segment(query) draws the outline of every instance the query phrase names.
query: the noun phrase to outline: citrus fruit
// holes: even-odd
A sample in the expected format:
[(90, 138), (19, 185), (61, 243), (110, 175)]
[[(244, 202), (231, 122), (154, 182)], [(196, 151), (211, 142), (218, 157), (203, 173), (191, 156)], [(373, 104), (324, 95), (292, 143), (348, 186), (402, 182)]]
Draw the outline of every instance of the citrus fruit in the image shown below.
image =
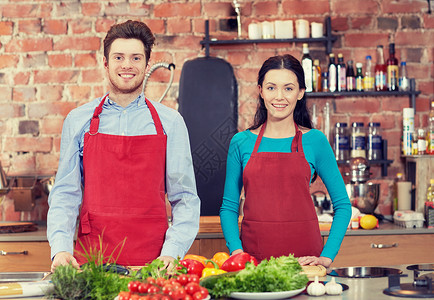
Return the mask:
[(364, 229), (369, 229), (367, 230), (374, 229), (377, 225), (378, 221), (376, 217), (372, 215), (364, 215), (364, 216), (360, 218), (360, 226)]

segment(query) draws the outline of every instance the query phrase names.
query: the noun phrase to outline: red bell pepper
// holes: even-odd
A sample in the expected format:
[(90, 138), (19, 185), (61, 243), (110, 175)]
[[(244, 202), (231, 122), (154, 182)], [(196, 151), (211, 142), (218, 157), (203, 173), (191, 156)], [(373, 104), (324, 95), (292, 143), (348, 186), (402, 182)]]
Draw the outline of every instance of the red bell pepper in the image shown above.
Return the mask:
[(241, 270), (245, 268), (246, 263), (253, 263), (256, 267), (258, 264), (256, 258), (252, 256), (245, 252), (242, 252), (232, 256), (225, 261), (221, 267), (221, 269), (226, 271), (228, 272), (232, 272)]
[(199, 276), (199, 278), (202, 276), (202, 272), (204, 268), (204, 265), (200, 262), (196, 260), (190, 259), (185, 259), (178, 262), (187, 269), (187, 274), (195, 274)]

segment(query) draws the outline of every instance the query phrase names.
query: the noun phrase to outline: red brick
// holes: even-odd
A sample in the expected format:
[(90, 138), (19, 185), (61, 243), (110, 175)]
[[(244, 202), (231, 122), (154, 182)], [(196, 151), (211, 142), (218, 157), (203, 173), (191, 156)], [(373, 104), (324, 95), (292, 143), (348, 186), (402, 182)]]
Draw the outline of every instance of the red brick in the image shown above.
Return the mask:
[(138, 3), (130, 3), (130, 6), (128, 15), (141, 17), (148, 16), (150, 15), (151, 7), (151, 5), (145, 4), (142, 0), (142, 3), (136, 2)]
[[(169, 63), (173, 62), (172, 54), (167, 52), (168, 51), (153, 51), (151, 54), (151, 56), (149, 62), (148, 61), (149, 66), (151, 66), (159, 62), (165, 62)], [(175, 66), (175, 68), (178, 68), (178, 66)]]
[(348, 47), (372, 47), (376, 45), (384, 45), (388, 44), (389, 39), (388, 38), (389, 34), (385, 32), (386, 33), (362, 33), (364, 34), (356, 33), (351, 33), (345, 34), (345, 46)]
[(43, 28), (44, 33), (49, 34), (59, 35), (68, 33), (67, 32), (67, 22), (63, 20), (54, 19), (45, 20)]
[(179, 16), (188, 17), (197, 17), (201, 15), (201, 7), (200, 3), (175, 3), (168, 3), (156, 4), (154, 7), (154, 17), (181, 17)]
[(381, 10), (377, 2), (378, 1), (370, 0), (353, 0), (351, 1), (332, 1), (331, 6), (331, 11), (336, 14), (345, 14), (349, 15), (354, 14), (376, 14)]
[(373, 28), (373, 18), (371, 17), (351, 17), (350, 21), (351, 23), (351, 28), (353, 29), (357, 29), (364, 30)]
[(30, 34), (35, 33), (40, 33), (41, 31), (41, 20), (39, 19), (31, 19), (29, 20), (19, 20), (18, 25), (18, 31), (22, 33)]
[(340, 98), (336, 100), (336, 113), (343, 112), (347, 112), (351, 111), (353, 114), (362, 113), (372, 113), (379, 112), (380, 108), (380, 104), (378, 99), (372, 98), (362, 98), (364, 99), (356, 98)]
[(72, 109), (76, 108), (76, 104), (72, 102), (47, 102), (45, 103), (30, 103), (28, 106), (28, 114), (29, 118), (41, 118), (48, 115), (52, 116), (57, 115), (63, 116), (65, 117)]
[(43, 118), (41, 121), (40, 133), (43, 134), (51, 134), (60, 135), (62, 130), (64, 119), (63, 117), (46, 117), (48, 118)]
[[(161, 19), (146, 19), (142, 21), (150, 28), (154, 35), (155, 34), (164, 34), (166, 33), (166, 29), (165, 20)], [(157, 38), (158, 40), (158, 37)]]
[(421, 1), (414, 1), (408, 0), (398, 1), (385, 0), (381, 1), (382, 8), (382, 12), (385, 14), (409, 13), (418, 13), (426, 10), (427, 8), (427, 4)]
[[(425, 28), (434, 28), (434, 18), (433, 14), (424, 14), (423, 17), (423, 22), (425, 26)], [(1, 29), (0, 31), (1, 33)]]
[(60, 70), (40, 70), (34, 72), (34, 82), (37, 83), (69, 83), (76, 82), (78, 77), (79, 72), (78, 71)]
[(16, 67), (16, 66), (19, 61), (19, 56), (15, 55), (0, 55), (0, 69), (11, 67)]
[[(193, 32), (205, 34), (205, 20), (203, 19), (193, 19), (192, 22), (193, 30), (192, 30)], [(209, 31), (211, 32), (215, 32), (217, 27), (216, 22), (215, 20), (209, 20)]]
[(61, 138), (59, 137), (54, 137), (53, 140), (53, 150), (56, 152), (60, 152), (60, 150)]
[(68, 67), (72, 66), (72, 59), (71, 54), (49, 54), (48, 57), (48, 65), (55, 68), (58, 67)]
[(55, 14), (54, 13), (52, 14), (56, 17), (65, 17), (73, 15), (75, 15), (79, 16), (80, 12), (80, 2), (78, 1), (69, 2), (69, 3), (65, 1), (57, 1), (56, 5)]
[(169, 34), (186, 33), (190, 33), (191, 31), (191, 26), (190, 19), (186, 18), (169, 18), (167, 21), (167, 30)]
[(243, 81), (251, 83), (257, 83), (258, 71), (258, 69), (256, 68), (241, 68), (243, 69), (238, 69), (235, 71), (236, 77), (238, 81)]
[(104, 10), (104, 15), (109, 16), (124, 16), (129, 14), (129, 7), (127, 2), (115, 2), (117, 3), (111, 2), (109, 2), (105, 5)]
[[(338, 31), (338, 33), (346, 31), (349, 29), (349, 18), (346, 16), (342, 17), (332, 17), (331, 20), (331, 26), (333, 31)], [(336, 47), (335, 44), (334, 47)]]
[(208, 17), (229, 16), (234, 9), (231, 3), (227, 2), (228, 3), (220, 2), (216, 3), (210, 2), (212, 3), (203, 3), (203, 14)]
[(11, 35), (13, 31), (13, 22), (7, 21), (3, 21), (1, 22), (0, 23), (0, 35)]
[(0, 86), (0, 95), (3, 95), (0, 98), (0, 103), (3, 102), (8, 102), (12, 100), (12, 87), (8, 85), (9, 86)]
[(77, 67), (93, 67), (97, 65), (97, 62), (95, 53), (84, 53), (82, 54), (76, 54), (74, 60), (74, 65)]
[(423, 93), (421, 94), (429, 95), (433, 95), (434, 93), (434, 80), (432, 79), (427, 80), (429, 81), (423, 81), (418, 84), (418, 90), (419, 90)]
[(101, 9), (102, 7), (101, 3), (93, 2), (91, 3), (82, 3), (82, 14), (85, 16), (98, 16), (102, 15)]
[(75, 34), (79, 34), (89, 32), (91, 32), (92, 28), (92, 21), (90, 20), (84, 19), (85, 20), (81, 19), (77, 20), (72, 20), (68, 22), (68, 27), (71, 28), (72, 33)]
[(82, 75), (82, 82), (85, 83), (93, 83), (102, 82), (104, 79), (104, 71), (101, 69), (88, 69), (90, 70), (85, 70), (81, 71)]
[(26, 85), (29, 83), (30, 75), (31, 75), (30, 72), (19, 72), (15, 74), (14, 73), (13, 81), (15, 85)]
[(43, 38), (33, 39), (29, 38), (27, 39), (13, 39), (5, 45), (5, 51), (8, 52), (24, 52), (45, 51), (49, 51), (53, 49), (52, 40), (51, 38)]
[(90, 86), (82, 85), (71, 85), (73, 86), (68, 86), (68, 89), (71, 96), (71, 99), (74, 101), (86, 100), (90, 100), (91, 91), (91, 87)]
[(18, 152), (47, 152), (51, 151), (52, 147), (52, 138), (46, 137), (9, 137), (8, 142), (5, 146), (5, 151)]
[(26, 54), (23, 58), (22, 60), (23, 62), (23, 67), (26, 69), (32, 69), (36, 68), (45, 67), (46, 65), (47, 58), (47, 54), (45, 53), (34, 53), (30, 54)]
[(12, 95), (14, 103), (15, 102), (28, 102), (35, 101), (36, 99), (36, 89), (33, 87), (16, 87), (14, 88), (13, 89), (13, 95)]
[(3, 9), (3, 17), (6, 18), (25, 18), (38, 17), (38, 5), (36, 4), (33, 5), (29, 4), (7, 4), (2, 7)]
[(331, 10), (330, 6), (329, 1), (321, 0), (317, 1), (305, 0), (283, 0), (282, 5), (283, 11), (292, 15), (294, 15), (298, 18), (300, 14), (320, 14), (329, 13)]
[(245, 64), (249, 64), (249, 53), (247, 53), (243, 51), (234, 51), (232, 52), (228, 52), (226, 58), (229, 63), (233, 66), (240, 66)]
[[(59, 157), (59, 153), (54, 154), (52, 153), (37, 153), (36, 156), (36, 163), (38, 170), (41, 174), (55, 174), (55, 173), (58, 168)], [(41, 218), (46, 221), (46, 216), (44, 217), (40, 217)], [(37, 210), (38, 207), (35, 207), (34, 210)]]
[(37, 96), (39, 101), (46, 102), (54, 102), (61, 101), (63, 96), (64, 86), (62, 85), (53, 85), (49, 84), (51, 85), (42, 85), (38, 87), (38, 91)]
[(95, 28), (96, 32), (102, 32), (106, 33), (110, 28), (113, 25), (117, 23), (113, 20), (109, 19), (98, 19), (95, 23)]
[(39, 15), (40, 18), (49, 18), (51, 15), (52, 10), (53, 12), (53, 3), (42, 3), (38, 6), (40, 6), (40, 10)]
[(276, 1), (263, 1), (261, 2), (255, 2), (253, 5), (254, 11), (256, 16), (273, 16), (278, 15), (278, 2)]
[(8, 119), (16, 117), (22, 117), (24, 114), (24, 106), (21, 104), (4, 103), (0, 103), (0, 119)]
[(95, 37), (94, 36), (90, 37), (63, 37), (58, 40), (54, 43), (54, 50), (98, 50), (100, 49), (101, 41), (99, 37)]
[(410, 45), (414, 46), (419, 45), (423, 46), (424, 45), (430, 45), (434, 39), (434, 31), (432, 32), (410, 32), (412, 31), (404, 32), (400, 31), (396, 33), (395, 37), (395, 41), (396, 45), (404, 45), (402, 46)]

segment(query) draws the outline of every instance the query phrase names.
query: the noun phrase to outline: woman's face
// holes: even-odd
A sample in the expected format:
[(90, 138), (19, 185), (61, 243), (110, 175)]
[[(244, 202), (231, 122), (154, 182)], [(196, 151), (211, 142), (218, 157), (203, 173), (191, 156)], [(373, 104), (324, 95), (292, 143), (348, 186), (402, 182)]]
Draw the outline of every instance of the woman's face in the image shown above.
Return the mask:
[(286, 69), (272, 69), (265, 74), (264, 80), (262, 86), (259, 86), (259, 90), (260, 94), (264, 100), (265, 105), (267, 109), (267, 119), (270, 121), (277, 121), (289, 118), (293, 119), (293, 113), (298, 100), (302, 99), (305, 90), (299, 88), (298, 80), (294, 72)]

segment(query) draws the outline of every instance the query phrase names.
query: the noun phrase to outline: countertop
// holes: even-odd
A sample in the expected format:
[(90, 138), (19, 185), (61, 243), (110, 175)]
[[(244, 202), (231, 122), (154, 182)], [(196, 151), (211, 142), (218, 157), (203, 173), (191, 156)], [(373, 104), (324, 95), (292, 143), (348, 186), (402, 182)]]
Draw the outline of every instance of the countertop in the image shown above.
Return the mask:
[[(419, 234), (434, 234), (434, 228), (406, 228), (398, 226), (390, 222), (384, 222), (379, 225), (379, 228), (371, 230), (357, 229), (356, 230), (348, 229), (346, 234), (347, 236), (378, 235), (396, 235)], [(4, 233), (0, 234), (0, 242), (47, 242), (46, 231), (46, 224), (38, 224), (38, 230), (31, 232), (9, 233)], [(196, 239), (213, 239), (224, 238), (220, 228), (219, 217), (210, 216), (208, 217), (201, 217), (200, 229)], [(325, 237), (329, 235), (329, 231), (321, 231), (321, 235)]]

